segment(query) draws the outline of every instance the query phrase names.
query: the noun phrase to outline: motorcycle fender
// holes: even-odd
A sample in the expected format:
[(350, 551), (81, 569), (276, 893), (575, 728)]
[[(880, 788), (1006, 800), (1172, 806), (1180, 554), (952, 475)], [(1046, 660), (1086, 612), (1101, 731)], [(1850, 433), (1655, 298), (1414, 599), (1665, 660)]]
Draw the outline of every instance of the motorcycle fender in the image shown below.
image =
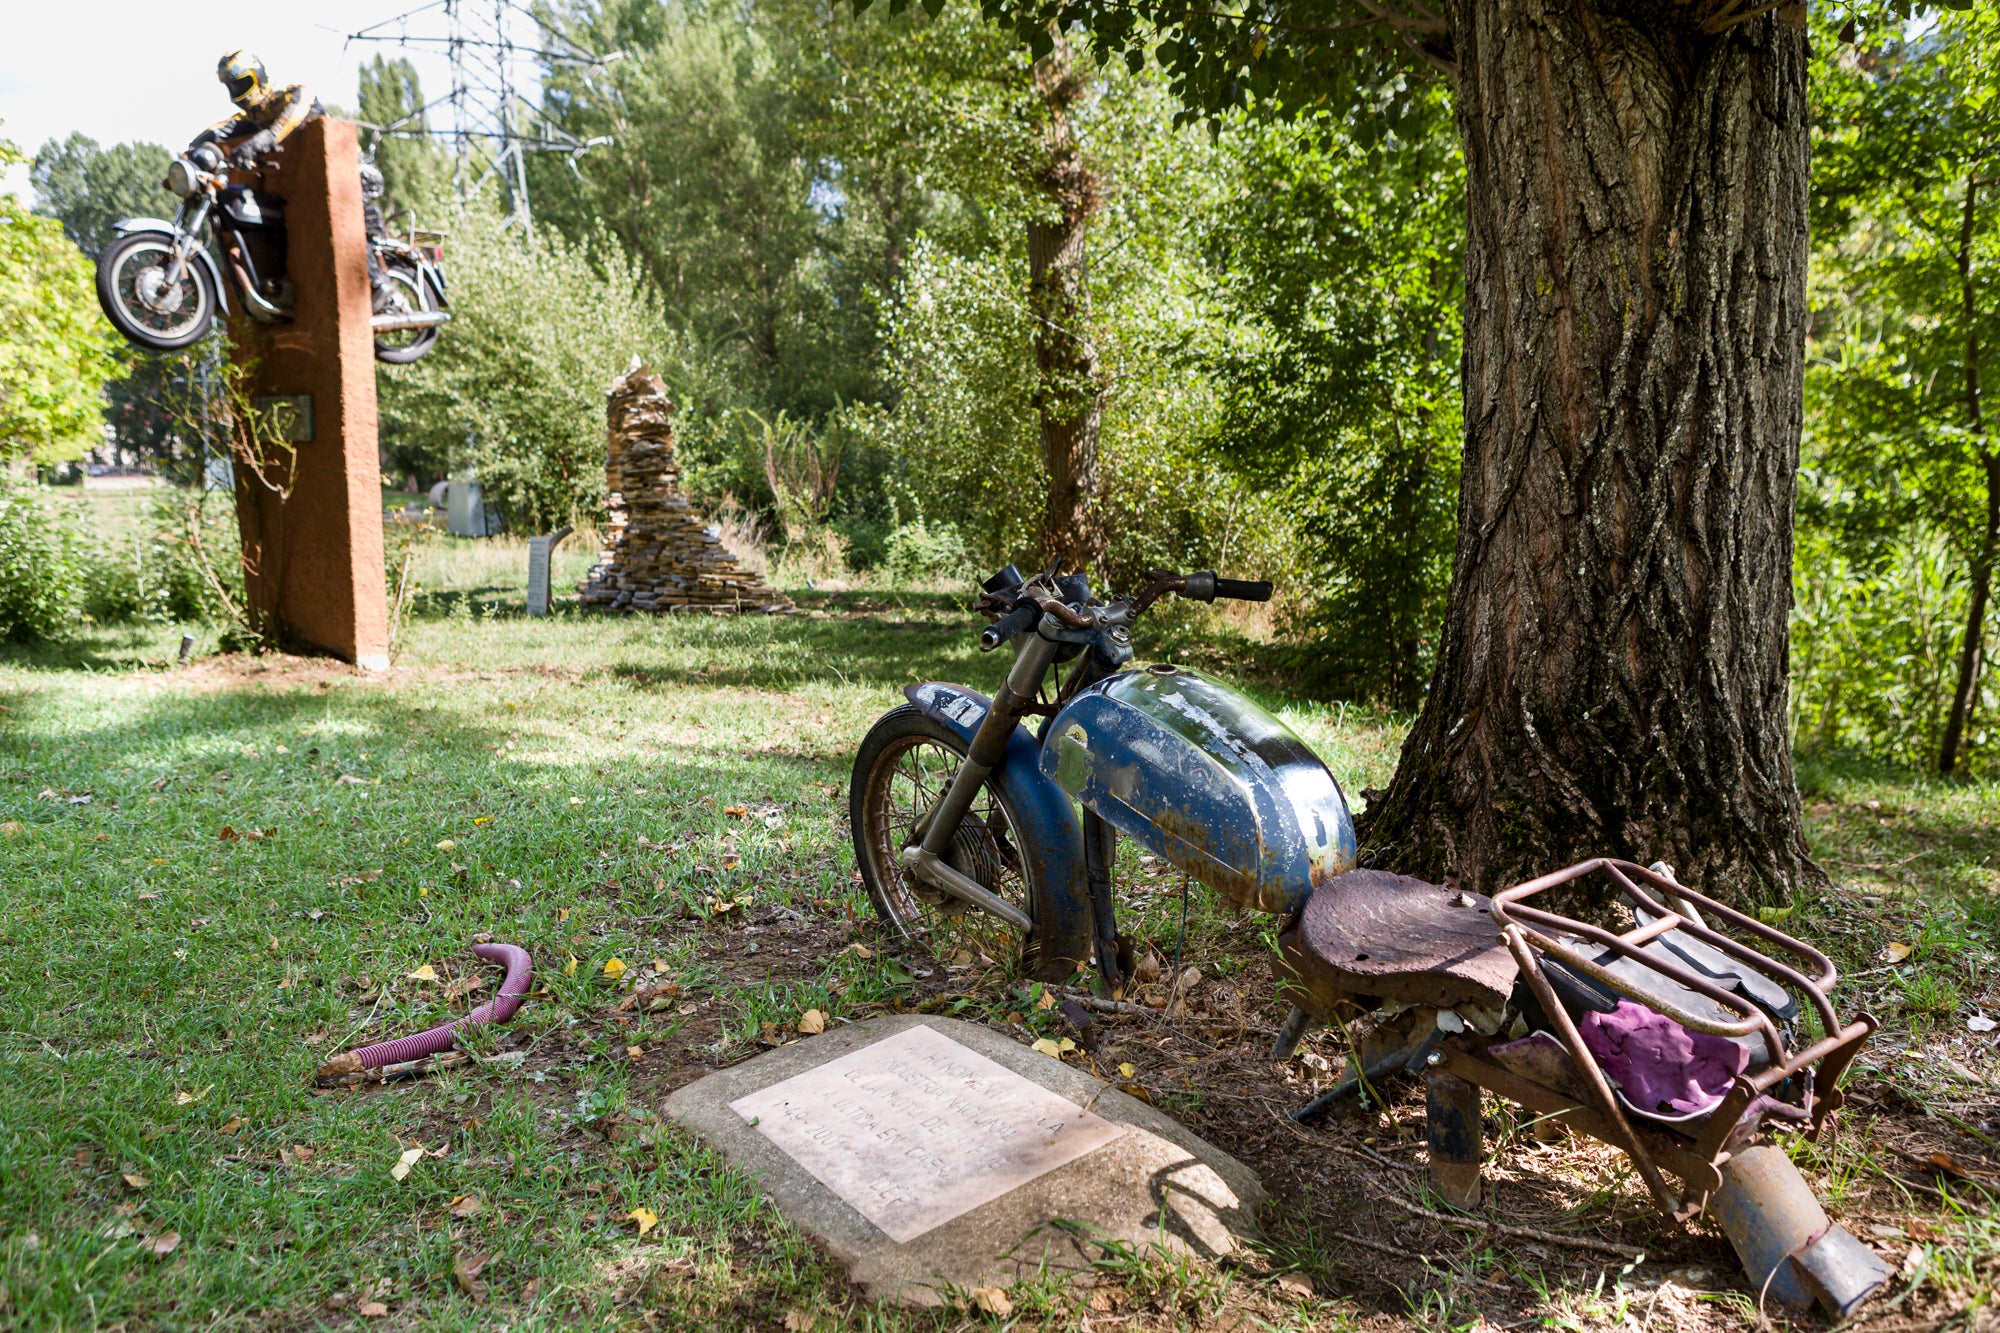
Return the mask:
[[(1037, 857), (1046, 895), (1037, 932), (1035, 973), (1043, 980), (1062, 980), (1075, 972), (1078, 963), (1091, 957), (1093, 934), (1081, 828), (1074, 804), (1058, 784), (1043, 775), (1038, 765), (1038, 742), (1026, 728), (1016, 725), (993, 775), (1022, 825), (1021, 834)], [(928, 717), (955, 731), (969, 744), (992, 705), (989, 697), (963, 686), (938, 681), (906, 686), (906, 698)]]
[[(228, 296), (229, 284), (225, 282), (219, 266), (207, 246), (197, 246), (195, 253), (197, 259), (207, 270), (213, 281), (221, 313), (228, 314), (230, 309)], [(172, 239), (176, 234), (174, 224), (168, 220), (153, 218), (130, 218), (114, 223), (114, 234), (121, 237), (134, 232), (149, 231), (158, 232)]]

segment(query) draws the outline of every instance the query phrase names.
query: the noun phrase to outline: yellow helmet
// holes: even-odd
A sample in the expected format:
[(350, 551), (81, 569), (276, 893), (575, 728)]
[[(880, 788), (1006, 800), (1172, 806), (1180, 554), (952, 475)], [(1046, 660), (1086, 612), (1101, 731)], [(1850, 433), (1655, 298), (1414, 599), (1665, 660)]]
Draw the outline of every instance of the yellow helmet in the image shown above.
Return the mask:
[(247, 109), (261, 103), (269, 93), (268, 77), (264, 65), (257, 56), (246, 50), (238, 49), (223, 56), (218, 63), (217, 72), (218, 78), (226, 87), (233, 102), (240, 107)]

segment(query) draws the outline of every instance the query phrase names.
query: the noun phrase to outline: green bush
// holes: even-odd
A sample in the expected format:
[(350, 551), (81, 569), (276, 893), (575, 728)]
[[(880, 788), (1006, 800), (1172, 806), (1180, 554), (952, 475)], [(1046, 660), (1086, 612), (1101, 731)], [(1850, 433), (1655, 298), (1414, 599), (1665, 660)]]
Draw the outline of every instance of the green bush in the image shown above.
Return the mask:
[[(1958, 647), (1966, 614), (1967, 584), (1944, 536), (1919, 524), (1861, 557), (1846, 551), (1823, 529), (1802, 526), (1798, 533), (1792, 637), (1791, 721), (1796, 748), (1818, 754), (1861, 753), (1918, 768), (1933, 766), (1956, 680)], [(1965, 741), (1968, 755), (1976, 758), (1988, 743), (1996, 702), (1990, 682), (1983, 685)]]
[(382, 434), (401, 458), (426, 459), (437, 469), (475, 469), (488, 504), (498, 508), (513, 531), (538, 532), (601, 513), (605, 479), (605, 391), (637, 356), (665, 377), (676, 405), (675, 432), (684, 452), (701, 456), (718, 389), (704, 380), (703, 361), (684, 334), (669, 327), (642, 273), (608, 245), (599, 256), (546, 230), (527, 236), (506, 226), (489, 205), (474, 205), (453, 219), (449, 257), (452, 317), (433, 352), (413, 365), (381, 368)]
[(19, 642), (58, 638), (76, 625), (81, 564), (81, 536), (73, 511), (41, 485), (0, 478), (0, 639)]
[(913, 521), (899, 524), (888, 535), (881, 564), (898, 583), (931, 583), (944, 579), (978, 579), (982, 572), (956, 527), (948, 523), (928, 524), (921, 515)]
[(82, 609), (88, 617), (103, 624), (136, 621), (160, 624), (228, 620), (228, 611), (203, 570), (191, 539), (198, 534), (219, 576), (233, 592), (240, 581), (232, 498), (225, 492), (204, 494), (177, 487), (161, 490), (143, 519), (126, 533), (99, 544), (81, 558)]

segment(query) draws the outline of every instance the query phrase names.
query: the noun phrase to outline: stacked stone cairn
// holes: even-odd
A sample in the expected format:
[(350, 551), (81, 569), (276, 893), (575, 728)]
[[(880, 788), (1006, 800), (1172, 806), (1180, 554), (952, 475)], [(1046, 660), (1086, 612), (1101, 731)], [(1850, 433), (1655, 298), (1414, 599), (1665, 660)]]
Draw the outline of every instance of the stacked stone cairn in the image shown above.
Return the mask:
[(614, 384), (609, 394), (607, 478), (608, 544), (580, 588), (581, 604), (628, 613), (745, 612), (784, 613), (796, 610), (792, 603), (738, 563), (683, 494), (670, 421), (673, 406), (667, 397), (663, 380), (635, 359), (632, 368)]

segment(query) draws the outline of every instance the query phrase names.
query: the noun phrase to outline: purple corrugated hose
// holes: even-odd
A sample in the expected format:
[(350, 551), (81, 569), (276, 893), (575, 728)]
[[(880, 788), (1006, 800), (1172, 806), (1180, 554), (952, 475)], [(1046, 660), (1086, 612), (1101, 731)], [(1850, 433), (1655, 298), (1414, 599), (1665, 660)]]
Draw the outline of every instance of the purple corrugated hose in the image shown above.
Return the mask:
[(398, 1064), (441, 1052), (453, 1046), (460, 1029), (488, 1023), (503, 1023), (511, 1018), (529, 992), (533, 978), (532, 959), (526, 950), (508, 943), (475, 944), (471, 952), (489, 961), (506, 965), (506, 973), (496, 998), (457, 1020), (417, 1034), (368, 1046), (336, 1057), (319, 1070), (317, 1077), (324, 1079), (391, 1064)]

